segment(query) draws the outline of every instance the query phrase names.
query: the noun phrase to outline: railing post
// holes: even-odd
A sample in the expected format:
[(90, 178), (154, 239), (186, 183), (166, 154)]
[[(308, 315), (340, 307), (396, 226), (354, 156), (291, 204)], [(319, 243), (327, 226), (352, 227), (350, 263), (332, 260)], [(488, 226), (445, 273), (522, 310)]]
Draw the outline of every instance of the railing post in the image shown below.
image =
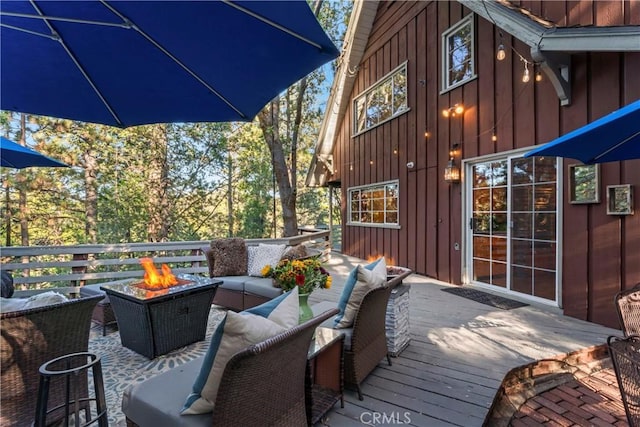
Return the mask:
[[(87, 271), (87, 265), (82, 266), (72, 267), (71, 269), (73, 274), (85, 274)], [(88, 254), (73, 254), (72, 261), (88, 261)], [(71, 286), (84, 286), (87, 282), (84, 280), (73, 280)]]

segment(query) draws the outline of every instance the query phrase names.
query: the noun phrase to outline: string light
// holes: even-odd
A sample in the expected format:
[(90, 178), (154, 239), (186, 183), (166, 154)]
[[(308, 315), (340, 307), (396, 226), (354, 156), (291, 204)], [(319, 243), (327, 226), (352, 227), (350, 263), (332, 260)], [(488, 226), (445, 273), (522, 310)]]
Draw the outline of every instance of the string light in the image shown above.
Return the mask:
[(497, 50), (496, 59), (499, 61), (501, 61), (505, 59), (506, 58), (506, 54), (504, 45), (501, 43), (500, 43)]
[(491, 138), (492, 142), (496, 142), (498, 138), (497, 137), (496, 133), (494, 132), (493, 131)]
[[(535, 76), (534, 78), (537, 83), (543, 80), (542, 74), (539, 70), (535, 70), (537, 63), (526, 59), (511, 45), (511, 50), (515, 53), (524, 64), (524, 69), (521, 81), (524, 83), (528, 83), (531, 79), (531, 73), (529, 69), (529, 65), (531, 65), (535, 72)], [(505, 47), (503, 43), (503, 39), (502, 32), (500, 32), (500, 42), (496, 54), (496, 58), (499, 62), (506, 58), (506, 51)], [(445, 117), (449, 117), (446, 114)]]
[[(502, 31), (499, 31), (500, 42), (498, 48), (496, 55), (496, 60), (500, 61), (504, 60), (506, 57), (506, 53), (503, 41), (503, 35)], [(495, 21), (494, 24), (495, 26)]]
[(522, 78), (522, 82), (525, 83), (529, 82), (530, 80), (530, 74), (528, 66), (528, 63), (525, 59), (524, 63), (525, 62), (524, 72)]

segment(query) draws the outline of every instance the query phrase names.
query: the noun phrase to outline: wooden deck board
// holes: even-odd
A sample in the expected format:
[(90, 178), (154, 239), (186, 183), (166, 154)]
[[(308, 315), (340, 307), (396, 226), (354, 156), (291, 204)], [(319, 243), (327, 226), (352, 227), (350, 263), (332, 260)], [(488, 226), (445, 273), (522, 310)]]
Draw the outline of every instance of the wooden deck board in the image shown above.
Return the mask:
[[(345, 397), (345, 408), (335, 407), (328, 415), (325, 425), (341, 426), (362, 425), (361, 416), (368, 419), (370, 425), (457, 426), (471, 427), (481, 426), (504, 376), (511, 369), (531, 362), (606, 342), (607, 336), (621, 334), (617, 330), (563, 316), (558, 308), (535, 305), (509, 310), (499, 309), (440, 291), (449, 284), (413, 274), (404, 282), (411, 285), (410, 306), (411, 344), (396, 358), (392, 358), (393, 366), (388, 366), (384, 360), (362, 385), (364, 400), (360, 402), (353, 391), (347, 390)], [(329, 301), (337, 303), (348, 272), (363, 260), (332, 253), (328, 268), (334, 277), (332, 289), (316, 291), (310, 296), (310, 302)], [(378, 422), (386, 415), (388, 422), (375, 424), (371, 412), (378, 412)], [(389, 419), (403, 416), (407, 412), (407, 418), (393, 424)]]

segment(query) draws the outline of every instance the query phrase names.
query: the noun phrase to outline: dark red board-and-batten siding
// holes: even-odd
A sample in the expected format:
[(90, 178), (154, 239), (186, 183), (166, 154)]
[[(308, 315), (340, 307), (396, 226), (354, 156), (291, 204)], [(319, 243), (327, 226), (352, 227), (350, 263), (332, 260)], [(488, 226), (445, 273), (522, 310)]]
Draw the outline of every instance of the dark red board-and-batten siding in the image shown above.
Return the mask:
[[(395, 264), (407, 266), (417, 272), (448, 282), (461, 284), (462, 254), (454, 245), (462, 243), (462, 184), (447, 184), (442, 178), (451, 144), (461, 142), (463, 159), (542, 144), (640, 98), (640, 53), (580, 53), (572, 55), (572, 105), (562, 107), (550, 81), (521, 83), (523, 64), (514, 53), (499, 63), (494, 59), (500, 31), (491, 23), (481, 17), (475, 17), (475, 31), (477, 79), (440, 95), (441, 61), (441, 34), (471, 12), (456, 2), (380, 2), (363, 61), (359, 64), (352, 99), (402, 63), (407, 62), (409, 112), (352, 138), (352, 109), (350, 105), (339, 128), (334, 153), (334, 163), (338, 171), (331, 179), (340, 182), (345, 197), (350, 187), (397, 179), (400, 187), (400, 229), (344, 225), (343, 230), (343, 253), (364, 258), (383, 254)], [(640, 282), (640, 214), (625, 217), (607, 216), (605, 203), (586, 205), (570, 205), (565, 195), (563, 225), (562, 298), (565, 314), (611, 326), (618, 326), (611, 300), (616, 292)], [(640, 2), (555, 2), (529, 1), (520, 5), (562, 26), (640, 24)], [(601, 165), (601, 195), (607, 185), (633, 183), (636, 204), (640, 203), (640, 160)], [(462, 125), (441, 116), (440, 111), (460, 101), (466, 108)], [(530, 60), (529, 47), (503, 32), (505, 45), (512, 46)], [(568, 194), (566, 166), (577, 162), (567, 159), (564, 163), (564, 195)], [(342, 199), (343, 224), (347, 223), (347, 203)], [(405, 166), (410, 160), (416, 165), (411, 170)], [(498, 141), (491, 140), (494, 126)]]

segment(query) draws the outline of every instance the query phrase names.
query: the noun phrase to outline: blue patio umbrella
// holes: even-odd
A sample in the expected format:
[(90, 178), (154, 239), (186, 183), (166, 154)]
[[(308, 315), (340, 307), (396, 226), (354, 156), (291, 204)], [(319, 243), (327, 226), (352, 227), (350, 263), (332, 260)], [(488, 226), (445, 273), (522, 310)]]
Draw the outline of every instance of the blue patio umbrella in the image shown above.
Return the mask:
[(54, 167), (69, 167), (66, 164), (42, 154), (36, 151), (11, 141), (3, 137), (0, 137), (0, 166), (20, 169), (33, 166)]
[(549, 156), (566, 157), (581, 160), (584, 164), (588, 164), (635, 159), (640, 158), (640, 99), (626, 106), (537, 148), (526, 153), (524, 157), (539, 156)]
[(323, 30), (306, 1), (0, 1), (1, 79), (0, 109), (124, 127), (149, 123), (250, 121), (276, 95), (323, 64), (337, 57), (339, 52)]

